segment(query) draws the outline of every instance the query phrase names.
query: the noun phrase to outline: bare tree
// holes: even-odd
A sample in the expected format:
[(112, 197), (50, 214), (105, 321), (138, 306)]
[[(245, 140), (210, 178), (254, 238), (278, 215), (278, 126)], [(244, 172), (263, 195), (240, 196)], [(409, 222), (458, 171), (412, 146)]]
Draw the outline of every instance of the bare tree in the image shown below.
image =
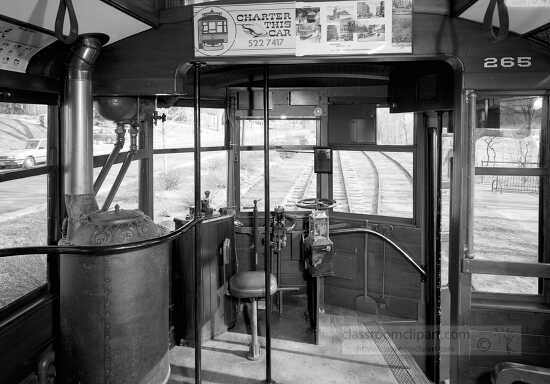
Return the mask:
[(485, 151), (486, 153), (486, 160), (487, 164), (485, 165), (489, 165), (492, 160), (493, 164), (496, 160), (496, 151), (494, 148), (496, 136), (483, 136), (482, 138), (486, 145)]

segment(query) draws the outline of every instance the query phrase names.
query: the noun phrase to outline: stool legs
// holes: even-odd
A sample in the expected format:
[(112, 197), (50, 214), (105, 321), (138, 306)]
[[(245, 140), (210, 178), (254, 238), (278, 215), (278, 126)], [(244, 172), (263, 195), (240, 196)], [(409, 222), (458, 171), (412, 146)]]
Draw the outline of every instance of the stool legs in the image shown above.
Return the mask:
[(251, 328), (252, 338), (250, 346), (250, 349), (248, 357), (251, 360), (258, 360), (261, 356), (261, 350), (259, 341), (258, 337), (257, 312), (257, 301), (254, 297), (252, 300), (252, 315)]

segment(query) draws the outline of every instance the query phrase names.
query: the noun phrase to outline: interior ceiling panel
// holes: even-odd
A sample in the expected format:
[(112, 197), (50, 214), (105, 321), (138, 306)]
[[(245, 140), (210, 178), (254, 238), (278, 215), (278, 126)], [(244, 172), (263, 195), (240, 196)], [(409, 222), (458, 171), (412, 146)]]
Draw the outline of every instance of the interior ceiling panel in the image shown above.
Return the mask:
[[(98, 0), (73, 0), (76, 15), (78, 20), (79, 34), (86, 33), (100, 32), (109, 35), (109, 44), (146, 30), (150, 28), (150, 26)], [(0, 7), (0, 14), (50, 30), (54, 31), (55, 20), (59, 4), (59, 0), (26, 0), (22, 1), (8, 0), (9, 1), (2, 0)], [(65, 34), (69, 33), (69, 18), (67, 14), (65, 17)]]
[[(529, 32), (546, 24), (550, 21), (550, 0), (505, 0), (509, 12), (510, 24), (510, 31), (520, 34), (524, 34)], [(459, 16), (462, 18), (477, 22), (482, 23), (490, 1), (488, 0), (478, 0)], [(498, 12), (496, 9), (493, 15), (493, 25), (499, 27)]]

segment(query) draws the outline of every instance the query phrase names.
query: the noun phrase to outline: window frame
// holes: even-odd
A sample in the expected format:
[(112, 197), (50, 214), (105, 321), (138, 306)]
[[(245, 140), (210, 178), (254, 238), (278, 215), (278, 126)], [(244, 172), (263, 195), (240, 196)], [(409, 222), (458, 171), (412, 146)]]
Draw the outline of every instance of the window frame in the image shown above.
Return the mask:
[[(550, 255), (548, 251), (550, 247), (550, 236), (544, 235), (550, 221), (550, 208), (545, 201), (550, 201), (550, 91), (494, 91), (474, 90), (478, 100), (485, 97), (498, 97), (502, 98), (513, 97), (542, 97), (541, 128), (539, 151), (540, 166), (529, 168), (492, 167), (478, 167), (472, 161), (472, 176), (536, 176), (540, 178), (539, 191), (538, 263), (506, 263), (506, 276), (528, 277), (522, 264), (531, 264), (536, 269), (544, 270), (549, 265), (539, 265), (550, 263)], [(533, 294), (473, 291), (470, 281), (470, 289), (472, 289), (472, 298), (476, 300), (507, 300), (512, 299), (533, 300), (537, 302), (543, 301), (548, 304), (550, 300), (550, 278), (538, 277), (538, 294)], [(469, 273), (478, 275), (491, 274), (492, 266), (502, 267), (502, 261), (488, 261), (484, 260), (479, 263), (474, 259), (468, 259), (463, 269)], [(472, 138), (472, 151), (476, 151), (473, 132), (471, 132)], [(476, 184), (472, 183), (470, 191), (474, 200), (473, 189)], [(468, 129), (475, 129), (475, 126)], [(537, 264), (541, 268), (536, 268)]]
[[(236, 128), (234, 133), (234, 147), (236, 159), (235, 160), (235, 181), (234, 185), (235, 207), (237, 214), (246, 215), (252, 214), (252, 210), (241, 210), (241, 181), (240, 174), (241, 152), (261, 151), (265, 150), (263, 145), (241, 145), (241, 121), (252, 120), (263, 121), (263, 116), (235, 116), (235, 122)], [(319, 146), (319, 134), (322, 121), (322, 117), (310, 116), (299, 116), (276, 114), (270, 114), (269, 120), (295, 120), (316, 121), (316, 135), (315, 144), (307, 145), (269, 145), (269, 151), (276, 150), (311, 150), (313, 158), (314, 147)], [(319, 186), (317, 186), (317, 198), (319, 194)], [(263, 214), (264, 210), (259, 209), (258, 212)], [(299, 211), (291, 211), (294, 212), (301, 212)]]
[[(201, 153), (205, 152), (226, 151), (228, 164), (230, 159), (230, 151), (231, 147), (229, 143), (229, 136), (228, 111), (224, 102), (211, 100), (206, 102), (201, 101), (201, 111), (203, 108), (224, 110), (223, 126), (224, 124), (224, 137), (222, 146), (202, 146), (202, 141), (200, 151)], [(182, 147), (158, 149), (154, 149), (154, 130), (151, 125), (150, 151), (150, 155), (146, 158), (151, 160), (152, 166), (151, 173), (154, 166), (154, 155), (163, 155), (187, 153), (194, 153), (194, 145), (189, 147)], [(230, 205), (230, 164), (228, 165), (228, 171), (226, 175), (227, 183), (227, 189), (226, 200), (228, 205)], [(183, 100), (182, 102), (172, 106), (172, 107), (183, 108), (194, 108), (190, 105), (188, 100)], [(153, 192), (152, 201), (152, 208), (151, 217), (154, 217), (154, 194)], [(150, 180), (152, 191), (154, 188), (154, 179), (152, 176)], [(193, 160), (193, 166), (195, 166), (194, 159)]]
[[(403, 145), (397, 145), (359, 144), (334, 144), (330, 146), (335, 151), (355, 151), (388, 152), (403, 152), (412, 153), (413, 157), (413, 176), (412, 188), (413, 198), (412, 217), (408, 218), (404, 217), (345, 212), (334, 211), (333, 216), (337, 218), (343, 215), (352, 220), (365, 221), (363, 220), (392, 224), (398, 224), (408, 226), (418, 226), (422, 213), (418, 211), (421, 207), (418, 201), (419, 191), (418, 192), (419, 185), (418, 181), (420, 176), (418, 171), (421, 169), (420, 159), (418, 155), (420, 142), (419, 135), (421, 124), (421, 113), (409, 112), (414, 114), (413, 121), (413, 144)], [(330, 199), (333, 199), (333, 175), (329, 179), (329, 193)], [(385, 104), (377, 104), (375, 108), (386, 108), (390, 106)]]
[[(60, 116), (61, 112), (59, 94), (55, 93), (39, 92), (20, 93), (16, 90), (13, 90), (15, 96), (11, 98), (1, 98), (0, 102), (26, 104), (38, 104), (47, 106), (47, 128), (46, 132), (47, 142), (47, 159), (45, 164), (29, 169), (18, 169), (0, 173), (0, 183), (12, 181), (42, 175), (48, 175), (45, 187), (47, 191), (46, 211), (47, 215), (46, 221), (47, 245), (56, 245), (60, 238), (61, 223), (63, 215), (63, 208), (60, 202), (62, 194), (60, 159)], [(49, 296), (58, 294), (59, 276), (57, 255), (46, 254), (46, 280), (45, 284), (26, 293), (0, 309), (0, 322), (9, 318)], [(16, 257), (26, 257), (24, 256), (12, 256)]]

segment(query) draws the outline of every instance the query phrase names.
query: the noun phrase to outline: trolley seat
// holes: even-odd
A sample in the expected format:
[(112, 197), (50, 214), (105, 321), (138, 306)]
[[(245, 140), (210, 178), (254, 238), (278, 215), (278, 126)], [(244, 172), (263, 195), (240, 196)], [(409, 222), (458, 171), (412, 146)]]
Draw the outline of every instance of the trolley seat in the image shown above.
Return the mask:
[[(265, 281), (265, 272), (261, 271), (244, 271), (237, 273), (231, 277), (229, 284), (229, 291), (230, 295), (239, 299), (250, 299), (252, 304), (251, 312), (251, 341), (249, 353), (247, 357), (251, 360), (258, 360), (261, 356), (261, 350), (258, 337), (257, 318), (257, 299), (266, 296)], [(269, 294), (272, 295), (277, 292), (277, 281), (274, 275), (270, 273), (270, 283)]]
[[(245, 271), (237, 273), (231, 277), (229, 285), (230, 289), (230, 293), (233, 297), (246, 299), (247, 298), (259, 298), (265, 296), (265, 273), (262, 271)], [(277, 282), (275, 277), (272, 273), (270, 276), (270, 294), (272, 295), (277, 292)]]

